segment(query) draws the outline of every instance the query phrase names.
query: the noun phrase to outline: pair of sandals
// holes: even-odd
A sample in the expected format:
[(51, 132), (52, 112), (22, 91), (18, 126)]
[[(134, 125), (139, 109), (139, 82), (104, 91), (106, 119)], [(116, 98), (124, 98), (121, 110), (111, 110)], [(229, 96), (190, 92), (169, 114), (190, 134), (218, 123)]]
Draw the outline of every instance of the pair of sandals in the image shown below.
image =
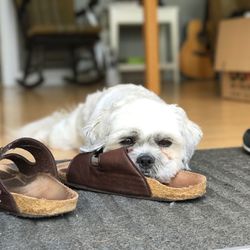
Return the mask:
[[(171, 180), (169, 184), (163, 184), (154, 179), (146, 177), (138, 170), (128, 156), (126, 147), (103, 153), (102, 152), (80, 153), (70, 161), (68, 160), (56, 162), (53, 156), (47, 147), (37, 140), (30, 138), (21, 138), (12, 142), (0, 149), (0, 160), (4, 160), (0, 165), (0, 210), (20, 216), (27, 217), (48, 217), (66, 213), (73, 211), (76, 207), (78, 198), (78, 194), (68, 186), (91, 191), (122, 195), (138, 198), (165, 201), (176, 201), (192, 199), (203, 196), (206, 191), (206, 177), (196, 173), (188, 171), (181, 171)], [(29, 160), (20, 154), (10, 151), (17, 148), (27, 151), (33, 156), (34, 161)], [(13, 163), (6, 163), (5, 160), (10, 160)]]

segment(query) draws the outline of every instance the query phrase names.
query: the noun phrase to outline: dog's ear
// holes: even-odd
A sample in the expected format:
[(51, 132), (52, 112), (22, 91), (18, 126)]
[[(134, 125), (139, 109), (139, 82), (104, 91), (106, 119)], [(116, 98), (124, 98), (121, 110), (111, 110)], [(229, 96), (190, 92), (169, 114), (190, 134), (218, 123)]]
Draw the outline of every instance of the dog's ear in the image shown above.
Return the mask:
[(97, 150), (101, 148), (105, 147), (110, 131), (110, 127), (106, 125), (111, 123), (109, 123), (110, 116), (108, 111), (103, 111), (102, 113), (95, 116), (91, 118), (83, 130), (85, 137), (85, 141), (84, 146), (81, 147), (81, 150), (85, 152), (89, 152)]
[(184, 141), (185, 142), (184, 149), (183, 162), (186, 168), (189, 169), (188, 164), (197, 146), (201, 139), (203, 134), (199, 126), (190, 120), (187, 116), (185, 111), (181, 108), (175, 105), (172, 106), (176, 106), (175, 107), (181, 127), (181, 134), (183, 135)]

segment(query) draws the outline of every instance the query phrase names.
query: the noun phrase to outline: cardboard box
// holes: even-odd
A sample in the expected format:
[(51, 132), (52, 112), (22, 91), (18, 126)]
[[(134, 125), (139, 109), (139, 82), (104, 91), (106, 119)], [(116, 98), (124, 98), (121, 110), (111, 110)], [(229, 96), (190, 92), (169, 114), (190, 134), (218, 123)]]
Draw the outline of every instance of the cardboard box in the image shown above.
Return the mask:
[(239, 18), (233, 19), (224, 20), (220, 22), (216, 54), (215, 67), (216, 71), (219, 71), (221, 75), (221, 90), (222, 96), (230, 99), (250, 101), (250, 18)]
[(219, 27), (219, 23), (226, 18), (230, 17), (233, 13), (242, 11), (243, 10), (249, 10), (250, 8), (250, 1), (248, 0), (209, 0), (208, 3), (209, 16), (208, 23), (208, 37), (210, 42), (210, 46), (213, 52), (214, 50), (215, 52), (216, 46), (217, 36)]

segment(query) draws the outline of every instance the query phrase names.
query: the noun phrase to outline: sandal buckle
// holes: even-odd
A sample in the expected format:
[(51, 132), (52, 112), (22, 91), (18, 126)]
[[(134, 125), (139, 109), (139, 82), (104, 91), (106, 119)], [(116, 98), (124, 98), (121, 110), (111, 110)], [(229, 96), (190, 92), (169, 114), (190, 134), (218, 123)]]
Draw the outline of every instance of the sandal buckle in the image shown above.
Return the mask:
[(0, 147), (0, 159), (2, 159), (3, 154), (4, 156), (5, 151), (3, 147)]
[(91, 164), (95, 166), (98, 166), (99, 164), (99, 160), (100, 162), (99, 157), (99, 155), (97, 155), (93, 154), (91, 158)]

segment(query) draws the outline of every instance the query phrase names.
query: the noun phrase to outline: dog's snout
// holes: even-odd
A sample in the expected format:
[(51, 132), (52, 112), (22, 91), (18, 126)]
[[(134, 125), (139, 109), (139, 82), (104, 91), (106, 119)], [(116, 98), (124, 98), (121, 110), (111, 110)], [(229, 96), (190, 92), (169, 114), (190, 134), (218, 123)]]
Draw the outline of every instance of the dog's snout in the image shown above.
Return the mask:
[(138, 163), (140, 167), (146, 170), (150, 169), (150, 167), (151, 169), (155, 161), (155, 158), (150, 154), (142, 154), (140, 155), (139, 155), (136, 162)]

